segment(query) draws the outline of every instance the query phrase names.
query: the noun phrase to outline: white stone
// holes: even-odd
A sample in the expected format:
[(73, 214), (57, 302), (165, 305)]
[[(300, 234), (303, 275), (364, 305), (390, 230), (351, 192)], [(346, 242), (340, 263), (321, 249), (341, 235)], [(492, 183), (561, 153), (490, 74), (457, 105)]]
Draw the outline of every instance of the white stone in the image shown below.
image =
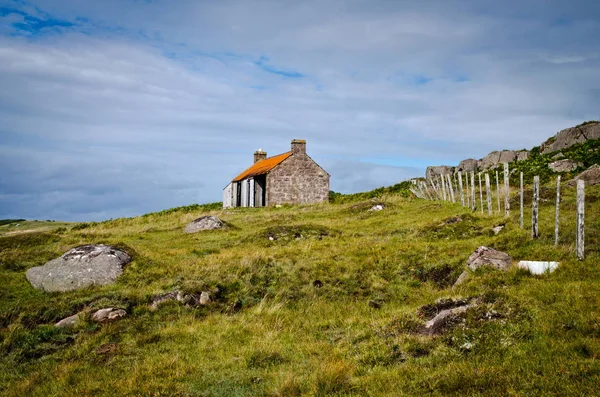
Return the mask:
[(559, 262), (538, 261), (520, 261), (518, 264), (518, 268), (527, 270), (534, 274), (539, 275), (552, 272), (559, 266)]

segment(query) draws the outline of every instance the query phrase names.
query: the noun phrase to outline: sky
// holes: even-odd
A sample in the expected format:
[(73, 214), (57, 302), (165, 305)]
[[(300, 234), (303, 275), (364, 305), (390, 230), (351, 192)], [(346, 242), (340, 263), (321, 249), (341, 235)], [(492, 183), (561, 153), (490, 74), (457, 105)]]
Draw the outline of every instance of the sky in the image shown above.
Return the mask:
[(307, 139), (307, 153), (331, 174), (331, 190), (345, 193), (364, 191), (423, 175), (427, 165), (455, 165), (464, 158), (482, 158), (492, 150), (532, 148), (562, 129), (600, 117), (600, 2), (596, 0), (477, 1), (329, 0), (310, 1), (200, 0), (0, 0), (0, 218), (52, 219), (83, 222), (133, 216), (183, 205), (221, 201), (224, 186), (253, 162), (253, 152), (260, 148), (273, 155), (289, 151), (291, 139)]

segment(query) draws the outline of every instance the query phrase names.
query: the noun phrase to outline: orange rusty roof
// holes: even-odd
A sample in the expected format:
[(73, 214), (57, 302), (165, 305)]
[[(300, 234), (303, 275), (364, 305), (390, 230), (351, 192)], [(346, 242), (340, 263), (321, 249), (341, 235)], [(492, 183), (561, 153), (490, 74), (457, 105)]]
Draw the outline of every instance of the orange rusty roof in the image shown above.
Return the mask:
[(240, 181), (246, 178), (266, 174), (282, 162), (292, 155), (292, 152), (287, 152), (260, 161), (254, 164), (231, 181), (234, 182)]

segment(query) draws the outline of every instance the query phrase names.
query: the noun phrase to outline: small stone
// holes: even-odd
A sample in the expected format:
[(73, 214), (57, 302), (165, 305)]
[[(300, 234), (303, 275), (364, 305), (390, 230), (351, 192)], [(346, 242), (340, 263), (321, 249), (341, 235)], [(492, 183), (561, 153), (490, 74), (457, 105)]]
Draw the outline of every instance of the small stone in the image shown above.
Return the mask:
[(377, 204), (373, 206), (368, 210), (371, 211), (382, 211), (385, 207), (385, 205), (381, 204)]
[(126, 311), (122, 309), (109, 308), (105, 308), (97, 311), (92, 315), (92, 320), (99, 323), (108, 322), (116, 320), (122, 318), (126, 316)]
[(420, 333), (427, 335), (433, 335), (440, 334), (443, 330), (445, 326), (452, 322), (455, 322), (458, 318), (462, 317), (471, 306), (472, 305), (466, 305), (444, 310), (443, 310), (432, 319), (426, 322), (424, 326), (421, 328)]
[(207, 305), (211, 302), (210, 293), (202, 290), (199, 302), (202, 305)]
[(81, 318), (80, 312), (71, 316), (65, 318), (61, 320), (55, 324), (56, 327), (65, 328), (70, 328), (75, 326), (80, 322)]
[(492, 229), (495, 235), (497, 235), (506, 227), (503, 225), (499, 225), (492, 228)]

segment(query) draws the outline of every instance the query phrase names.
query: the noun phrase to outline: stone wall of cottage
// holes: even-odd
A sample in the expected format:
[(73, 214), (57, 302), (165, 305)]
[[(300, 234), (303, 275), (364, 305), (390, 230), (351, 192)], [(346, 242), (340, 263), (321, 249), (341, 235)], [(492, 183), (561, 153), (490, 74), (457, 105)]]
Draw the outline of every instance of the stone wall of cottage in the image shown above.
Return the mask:
[(286, 204), (305, 204), (325, 202), (329, 199), (329, 175), (308, 156), (302, 151), (298, 151), (280, 164), (267, 175), (267, 188), (266, 197), (267, 205)]

